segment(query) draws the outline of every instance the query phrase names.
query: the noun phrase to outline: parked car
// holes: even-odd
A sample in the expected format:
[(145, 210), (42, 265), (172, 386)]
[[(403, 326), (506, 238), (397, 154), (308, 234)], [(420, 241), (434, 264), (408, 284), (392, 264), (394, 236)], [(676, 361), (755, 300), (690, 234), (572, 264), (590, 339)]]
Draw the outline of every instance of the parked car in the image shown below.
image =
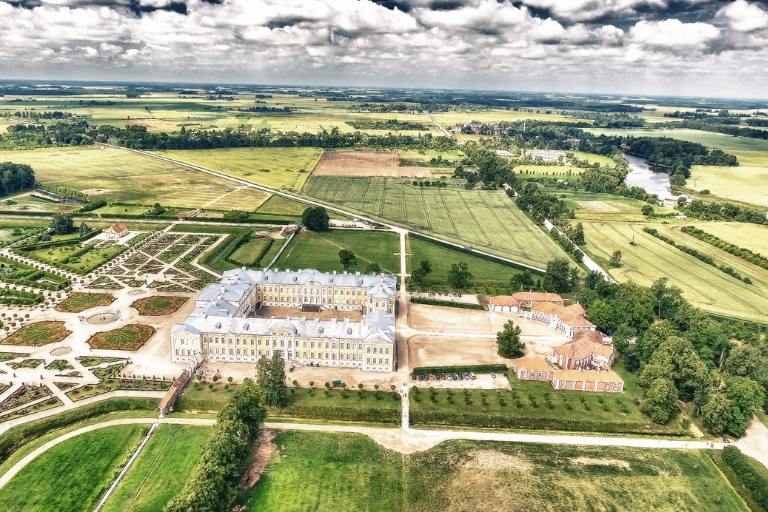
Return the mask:
[(411, 376), (411, 380), (415, 380), (417, 379), (417, 375), (414, 373), (412, 373)]
[(491, 374), (490, 372), (491, 378), (495, 379), (496, 378), (496, 374), (495, 372), (491, 372)]
[(455, 373), (453, 375), (453, 380), (459, 380), (459, 375)]

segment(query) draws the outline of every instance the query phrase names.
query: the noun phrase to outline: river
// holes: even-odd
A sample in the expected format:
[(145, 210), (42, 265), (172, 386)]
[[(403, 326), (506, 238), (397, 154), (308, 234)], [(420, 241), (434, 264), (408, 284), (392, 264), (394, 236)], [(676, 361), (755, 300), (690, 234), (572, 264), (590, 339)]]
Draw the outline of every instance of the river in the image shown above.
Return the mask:
[(649, 166), (645, 159), (633, 156), (625, 153), (624, 156), (627, 160), (631, 170), (625, 179), (626, 186), (637, 186), (643, 188), (648, 194), (656, 194), (661, 201), (668, 200), (673, 200), (677, 197), (671, 193), (670, 177), (667, 173), (653, 171)]

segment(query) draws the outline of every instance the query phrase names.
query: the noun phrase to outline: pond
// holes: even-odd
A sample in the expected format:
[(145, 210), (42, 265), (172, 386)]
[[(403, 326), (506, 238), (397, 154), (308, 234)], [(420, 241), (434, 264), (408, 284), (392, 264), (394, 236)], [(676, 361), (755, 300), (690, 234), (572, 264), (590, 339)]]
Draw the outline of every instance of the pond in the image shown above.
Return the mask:
[(671, 193), (670, 177), (667, 173), (653, 171), (649, 166), (645, 159), (633, 156), (625, 153), (624, 155), (628, 162), (631, 170), (625, 179), (626, 186), (637, 186), (643, 188), (648, 194), (656, 194), (660, 200), (673, 200), (677, 197)]

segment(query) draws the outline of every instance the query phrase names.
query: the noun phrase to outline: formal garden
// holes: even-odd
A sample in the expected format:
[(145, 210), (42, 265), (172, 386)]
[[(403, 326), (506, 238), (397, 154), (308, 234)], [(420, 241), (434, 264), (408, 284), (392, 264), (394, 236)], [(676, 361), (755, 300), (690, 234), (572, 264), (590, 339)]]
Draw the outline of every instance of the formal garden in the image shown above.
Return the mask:
[(89, 338), (87, 342), (93, 349), (125, 350), (132, 351), (138, 350), (155, 332), (155, 329), (151, 326), (140, 324), (129, 324), (112, 330), (96, 333)]

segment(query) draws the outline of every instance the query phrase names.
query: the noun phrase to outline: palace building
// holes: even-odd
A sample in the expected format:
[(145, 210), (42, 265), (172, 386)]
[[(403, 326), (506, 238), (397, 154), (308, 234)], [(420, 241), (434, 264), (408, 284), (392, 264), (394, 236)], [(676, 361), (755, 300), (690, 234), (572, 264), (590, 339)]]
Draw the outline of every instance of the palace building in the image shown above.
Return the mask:
[(195, 310), (182, 323), (174, 325), (171, 332), (172, 357), (175, 362), (209, 361), (255, 363), (262, 355), (271, 356), (278, 352), (291, 364), (353, 368), (369, 371), (394, 371), (396, 363), (395, 324), (396, 281), (393, 276), (381, 274), (323, 273), (309, 269), (293, 271), (235, 269), (225, 272), (220, 281), (205, 288), (198, 297)]

